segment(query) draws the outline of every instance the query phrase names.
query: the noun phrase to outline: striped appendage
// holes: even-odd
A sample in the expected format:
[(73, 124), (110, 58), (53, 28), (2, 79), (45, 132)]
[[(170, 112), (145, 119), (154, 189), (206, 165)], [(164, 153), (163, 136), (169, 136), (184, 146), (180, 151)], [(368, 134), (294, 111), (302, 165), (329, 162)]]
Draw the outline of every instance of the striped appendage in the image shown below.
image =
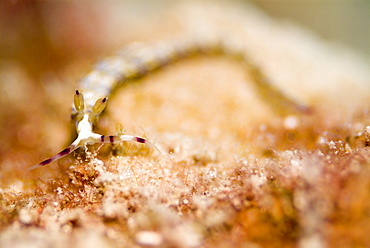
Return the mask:
[(92, 124), (91, 120), (93, 116), (99, 115), (104, 109), (106, 105), (106, 98), (98, 99), (89, 111), (85, 111), (83, 94), (76, 90), (74, 102), (75, 108), (78, 111), (77, 116), (83, 116), (82, 119), (77, 121), (77, 127), (78, 137), (71, 145), (52, 157), (43, 161), (40, 163), (30, 167), (28, 171), (47, 165), (59, 159), (68, 155), (78, 148), (98, 143), (110, 143), (126, 141), (131, 141), (146, 144), (155, 147), (150, 143), (146, 139), (134, 136), (128, 135), (106, 136), (95, 133), (92, 130)]
[(145, 75), (150, 72), (158, 69), (180, 59), (203, 54), (209, 54), (224, 55), (240, 61), (241, 65), (247, 69), (255, 84), (259, 94), (267, 100), (279, 112), (295, 112), (307, 113), (311, 109), (305, 105), (300, 104), (288, 97), (281, 91), (266, 81), (266, 78), (258, 67), (252, 63), (246, 51), (247, 50), (238, 39), (220, 39), (217, 37), (198, 37), (191, 39), (182, 36), (148, 45), (136, 43), (126, 47), (119, 52), (114, 56), (108, 58), (98, 63), (92, 72), (79, 82), (77, 88), (72, 109), (72, 118), (76, 123), (76, 128), (78, 135), (77, 139), (67, 148), (50, 158), (40, 163), (29, 168), (29, 170), (44, 166), (69, 154), (78, 148), (84, 146), (97, 143), (111, 143), (125, 141), (131, 141), (148, 144), (145, 139), (129, 135), (111, 136), (105, 136), (93, 132), (93, 125), (106, 106), (107, 98), (118, 86), (131, 80)]
[(62, 151), (50, 158), (43, 161), (38, 164), (34, 165), (30, 167), (29, 167), (27, 171), (31, 171), (32, 170), (49, 164), (55, 161), (68, 155), (73, 152), (76, 148), (74, 145), (72, 145), (66, 148)]

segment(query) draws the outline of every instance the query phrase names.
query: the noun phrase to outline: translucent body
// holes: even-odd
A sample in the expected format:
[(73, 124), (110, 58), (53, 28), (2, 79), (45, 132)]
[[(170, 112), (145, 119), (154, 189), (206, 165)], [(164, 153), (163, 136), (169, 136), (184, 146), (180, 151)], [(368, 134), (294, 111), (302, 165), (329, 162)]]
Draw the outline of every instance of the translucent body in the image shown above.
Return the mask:
[(179, 36), (172, 39), (160, 41), (152, 44), (147, 45), (136, 43), (126, 47), (117, 53), (115, 56), (109, 57), (98, 63), (90, 73), (78, 83), (73, 105), (72, 108), (72, 118), (75, 122), (78, 135), (77, 139), (68, 147), (59, 153), (44, 161), (29, 168), (31, 170), (48, 164), (71, 153), (78, 148), (96, 143), (109, 143), (125, 141), (131, 141), (149, 144), (145, 139), (130, 135), (106, 136), (94, 133), (93, 126), (105, 108), (107, 99), (116, 88), (120, 85), (159, 69), (170, 64), (175, 61), (185, 58), (198, 55), (221, 55), (233, 58), (238, 61), (248, 71), (256, 86), (257, 92), (279, 112), (290, 112), (294, 111), (305, 112), (310, 111), (307, 106), (300, 104), (286, 96), (285, 94), (267, 81), (259, 68), (250, 59), (244, 47), (237, 39), (213, 37), (199, 37), (187, 38), (183, 36)]

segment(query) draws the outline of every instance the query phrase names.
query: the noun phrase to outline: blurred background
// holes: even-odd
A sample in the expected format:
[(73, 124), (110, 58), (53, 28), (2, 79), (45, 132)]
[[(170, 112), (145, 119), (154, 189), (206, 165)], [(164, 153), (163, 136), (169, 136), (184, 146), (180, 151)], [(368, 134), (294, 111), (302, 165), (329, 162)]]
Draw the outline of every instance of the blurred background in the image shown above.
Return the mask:
[[(178, 1), (68, 1), (2, 0), (0, 4), (0, 94), (0, 132), (2, 136), (0, 140), (0, 169), (4, 172), (8, 169), (17, 169), (21, 170), (35, 162), (47, 157), (69, 141), (67, 126), (69, 122), (69, 107), (73, 97), (70, 93), (74, 90), (76, 81), (89, 71), (94, 61), (113, 52), (124, 44), (140, 36), (141, 29), (155, 37), (156, 30), (151, 30), (147, 20), (158, 20), (158, 13), (163, 13), (169, 5)], [(366, 61), (370, 62), (370, 1), (294, 0), (251, 0), (253, 4), (278, 21), (294, 23), (307, 29), (333, 44), (346, 47), (354, 51)], [(167, 21), (162, 29), (171, 28), (171, 23)], [(246, 1), (236, 1), (240, 4), (250, 4)]]
[[(110, 16), (104, 16), (104, 9), (110, 5), (121, 5), (123, 10), (121, 18), (130, 18), (134, 13), (124, 11), (124, 6), (130, 4), (130, 8), (153, 9), (172, 3), (171, 1), (120, 1), (113, 1), (106, 3), (95, 1), (91, 2), (39, 1), (31, 1), (6, 0), (0, 2), (0, 58), (19, 61), (26, 66), (32, 75), (38, 75), (40, 70), (51, 69), (57, 69), (69, 62), (76, 56), (85, 56), (94, 51), (97, 47), (108, 46), (106, 36), (116, 36), (117, 32), (109, 33), (116, 27), (104, 26), (109, 24)], [(252, 3), (269, 15), (281, 21), (292, 22), (302, 26), (314, 32), (323, 38), (331, 42), (346, 46), (360, 54), (370, 61), (370, 1), (364, 0), (341, 0), (337, 1), (327, 0), (251, 0)], [(37, 63), (34, 62), (37, 56)]]
[(347, 46), (360, 54), (364, 55), (369, 62), (370, 59), (370, 1), (366, 0), (340, 0), (336, 1), (328, 0), (275, 0), (271, 1), (265, 0), (251, 0), (254, 4), (276, 19), (293, 22), (316, 33), (321, 37), (329, 41)]

